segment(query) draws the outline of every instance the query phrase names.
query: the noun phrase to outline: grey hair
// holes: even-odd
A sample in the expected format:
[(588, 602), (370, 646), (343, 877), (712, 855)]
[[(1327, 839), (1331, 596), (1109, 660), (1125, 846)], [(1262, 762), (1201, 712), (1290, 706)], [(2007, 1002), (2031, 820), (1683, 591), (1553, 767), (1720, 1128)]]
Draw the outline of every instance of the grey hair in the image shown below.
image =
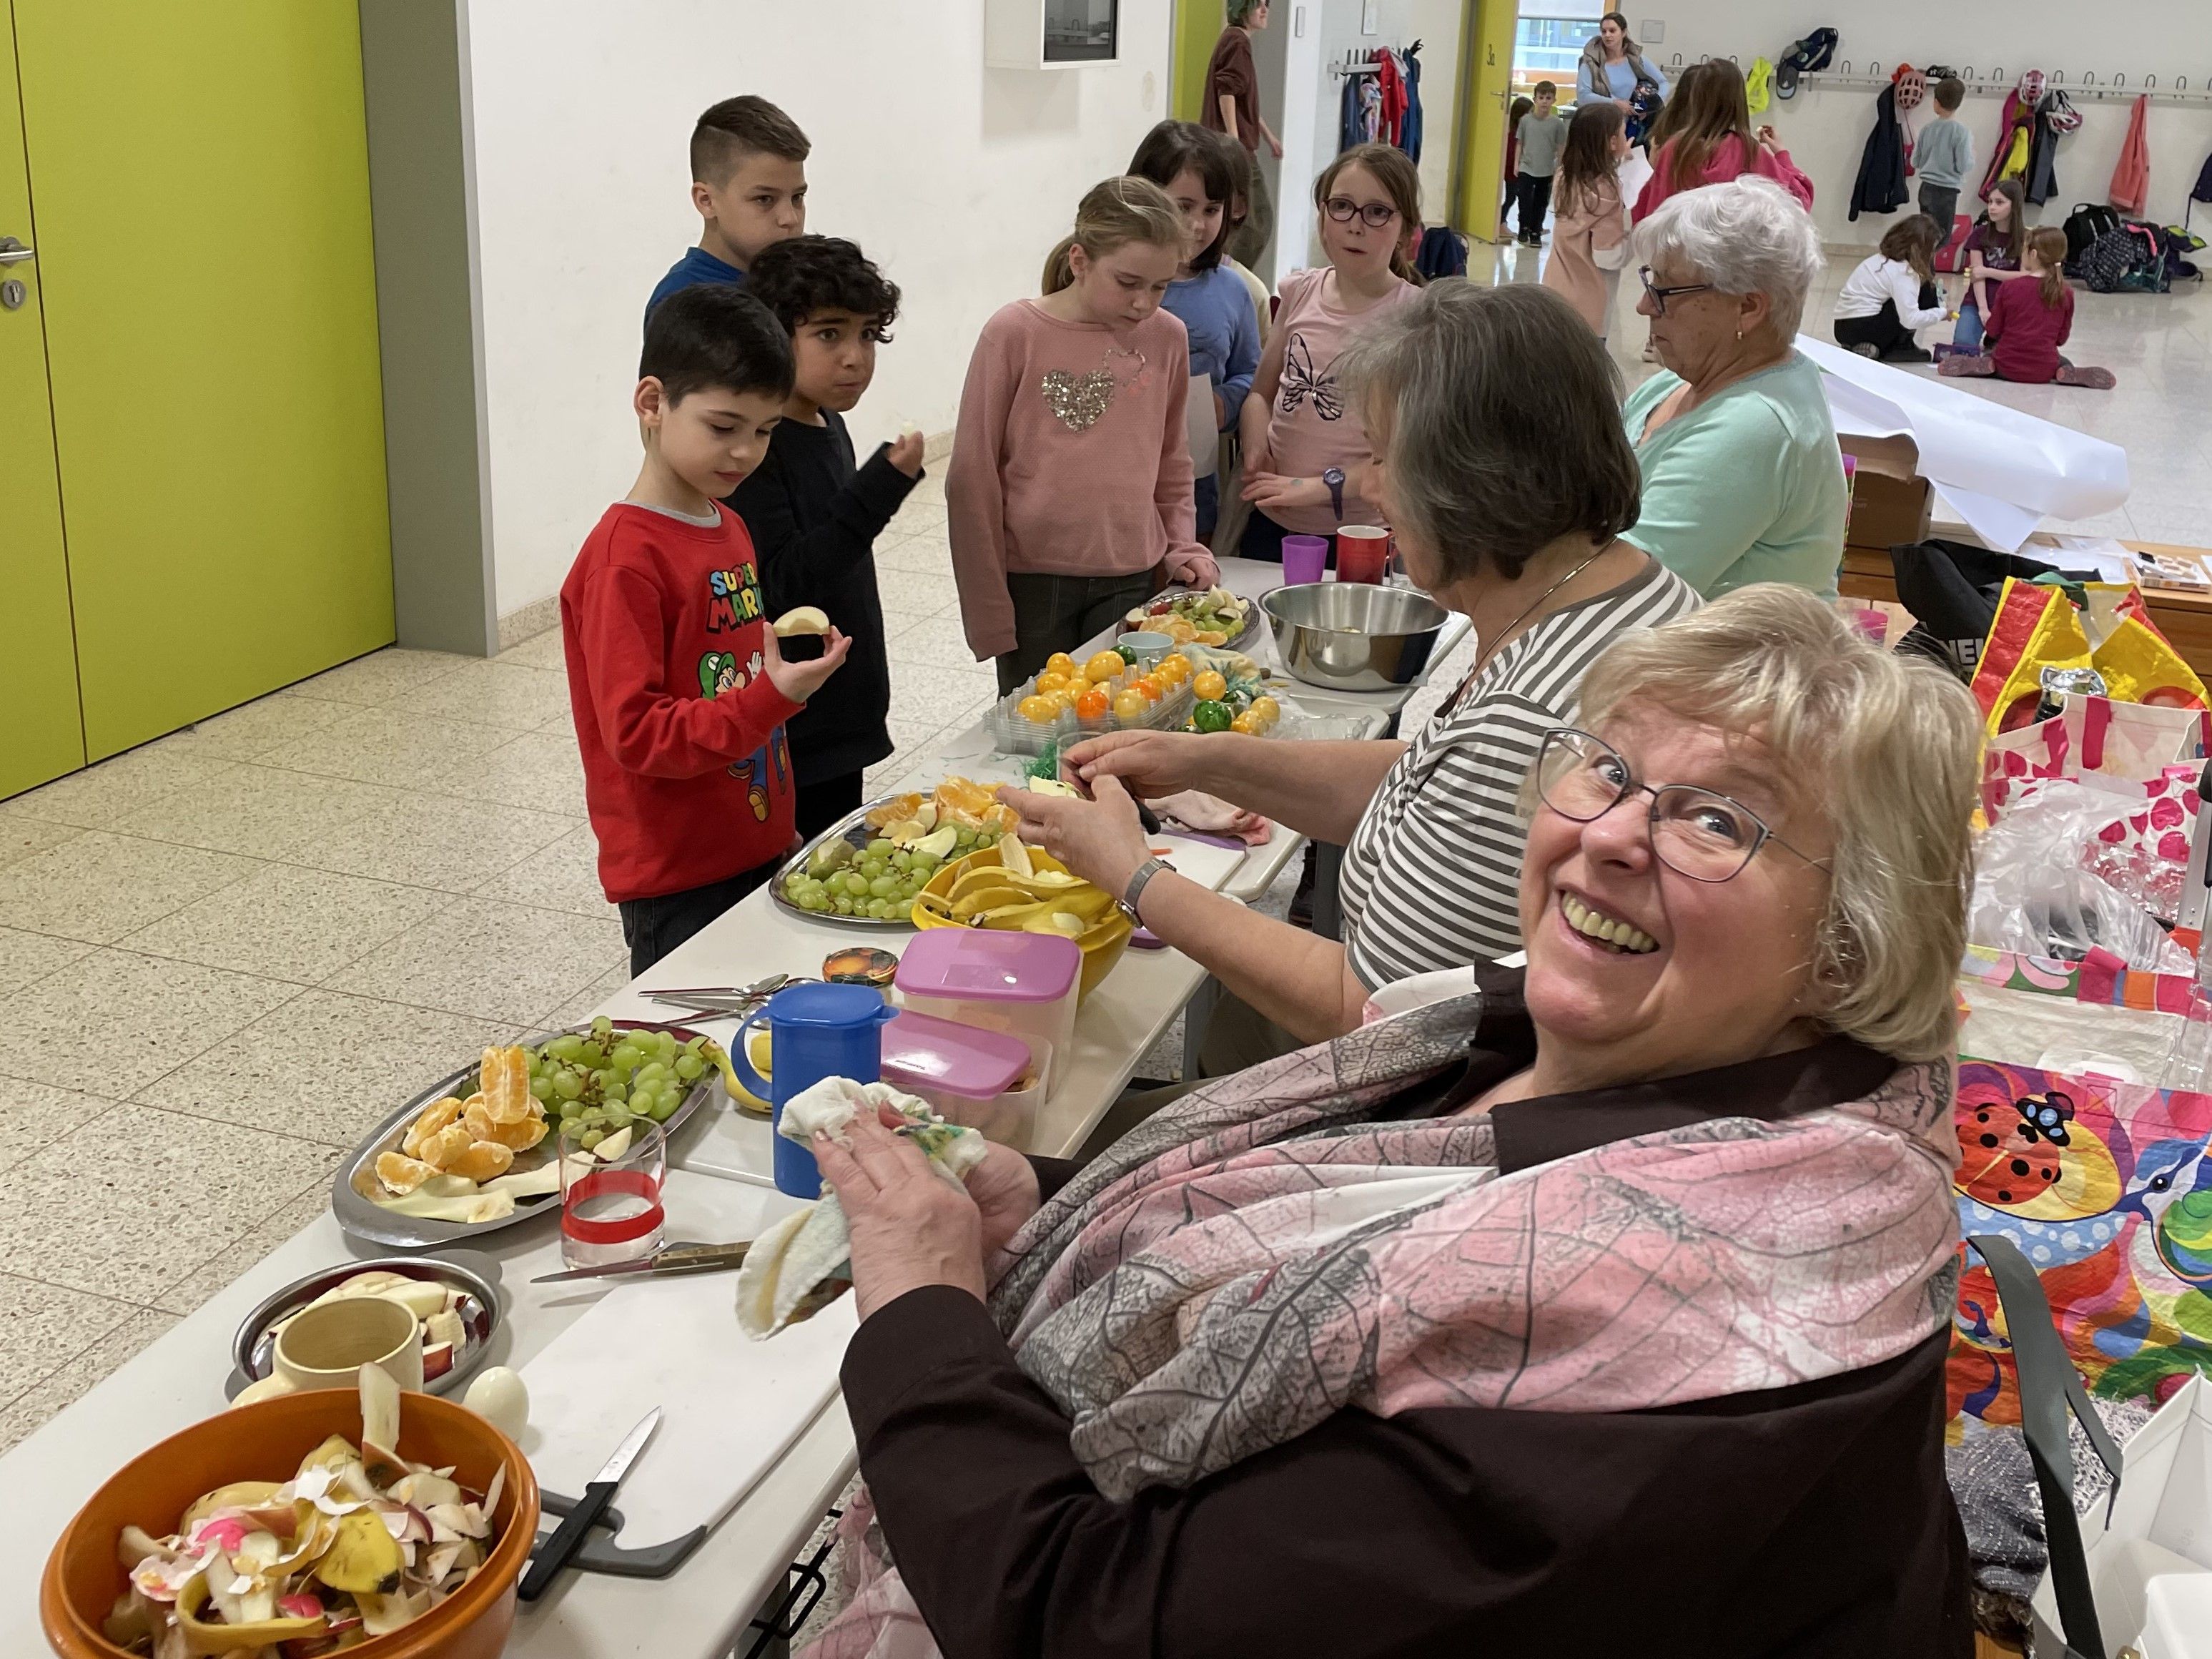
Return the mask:
[(1769, 753), (1786, 798), (1824, 818), (1832, 835), (1828, 901), (1816, 934), (1814, 975), (1818, 1023), (1902, 1061), (1929, 1060), (1951, 1054), (1956, 1040), (1955, 975), (1963, 953), (1972, 862), (1970, 825), (1977, 799), (1982, 720), (1975, 701), (1959, 681), (1933, 662), (1888, 652), (1863, 638), (1831, 605), (1796, 587), (1764, 583), (1736, 590), (1685, 618), (1618, 640), (1592, 665), (1581, 686), (1580, 723), (1592, 727), (1629, 704), (1756, 738)]
[(1781, 185), (1758, 174), (1747, 175), (1671, 196), (1637, 228), (1633, 240), (1638, 258), (1655, 269), (1663, 263), (1731, 295), (1763, 294), (1768, 300), (1772, 320), (1784, 344), (1799, 331), (1808, 295), (1826, 264), (1812, 216)]

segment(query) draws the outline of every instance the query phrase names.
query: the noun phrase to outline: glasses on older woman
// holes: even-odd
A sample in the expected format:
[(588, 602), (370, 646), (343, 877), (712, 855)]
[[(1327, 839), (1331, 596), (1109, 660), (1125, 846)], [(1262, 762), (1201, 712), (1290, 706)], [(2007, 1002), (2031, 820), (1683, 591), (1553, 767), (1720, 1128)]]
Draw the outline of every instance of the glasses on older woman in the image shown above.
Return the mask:
[(1357, 216), (1370, 228), (1380, 228), (1389, 224), (1398, 214), (1398, 209), (1388, 203), (1372, 202), (1362, 204), (1343, 196), (1332, 196), (1324, 202), (1325, 211), (1331, 219), (1339, 222), (1348, 222)]
[(1632, 793), (1647, 793), (1651, 796), (1649, 821), (1652, 848), (1663, 864), (1690, 879), (1721, 884), (1738, 876), (1769, 840), (1814, 865), (1826, 861), (1809, 858), (1773, 832), (1755, 813), (1729, 797), (1696, 786), (1676, 784), (1656, 787), (1635, 782), (1626, 760), (1600, 738), (1573, 728), (1555, 728), (1544, 736), (1535, 767), (1542, 803), (1561, 816), (1579, 823), (1595, 822)]
[(1655, 315), (1664, 316), (1668, 298), (1712, 290), (1714, 284), (1705, 283), (1662, 286), (1654, 283), (1652, 270), (1648, 266), (1639, 267), (1639, 274), (1644, 290), (1653, 301)]

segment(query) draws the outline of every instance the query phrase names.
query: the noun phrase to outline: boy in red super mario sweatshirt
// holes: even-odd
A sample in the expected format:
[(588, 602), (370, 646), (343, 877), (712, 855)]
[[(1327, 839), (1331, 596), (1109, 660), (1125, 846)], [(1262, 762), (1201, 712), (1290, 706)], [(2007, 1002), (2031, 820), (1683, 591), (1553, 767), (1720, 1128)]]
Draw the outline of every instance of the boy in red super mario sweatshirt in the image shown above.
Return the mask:
[(642, 972), (766, 880), (793, 841), (793, 781), (781, 726), (844, 660), (851, 641), (833, 628), (817, 659), (785, 663), (763, 615), (756, 555), (744, 525), (721, 501), (761, 461), (793, 383), (793, 362), (787, 331), (763, 304), (732, 285), (700, 285), (670, 296), (650, 316), (635, 404), (647, 458), (629, 495), (610, 507), (586, 541), (560, 594), (572, 702), (604, 889), (620, 910), (634, 975)]

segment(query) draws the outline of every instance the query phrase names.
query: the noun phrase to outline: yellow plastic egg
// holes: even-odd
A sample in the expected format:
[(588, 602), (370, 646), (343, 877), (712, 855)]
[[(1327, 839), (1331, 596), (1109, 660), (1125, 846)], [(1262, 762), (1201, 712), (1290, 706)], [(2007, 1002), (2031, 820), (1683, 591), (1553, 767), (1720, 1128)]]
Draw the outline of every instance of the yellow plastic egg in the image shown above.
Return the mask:
[(1231, 722), (1231, 731), (1247, 735), (1259, 735), (1267, 728), (1264, 720), (1255, 719), (1252, 712), (1248, 710), (1234, 716)]
[(1150, 714), (1152, 704), (1140, 691), (1130, 689), (1118, 693), (1113, 700), (1112, 709), (1116, 720), (1126, 724), (1141, 724)]
[(1171, 685), (1178, 685), (1191, 673), (1189, 660), (1179, 653), (1164, 655), (1155, 664), (1152, 673)]
[(1226, 680), (1219, 672), (1209, 669), (1199, 672), (1194, 677), (1193, 688), (1194, 696), (1200, 701), (1219, 701), (1226, 693)]
[(1092, 682), (1109, 680), (1121, 674), (1127, 665), (1117, 652), (1102, 651), (1090, 658), (1084, 670), (1086, 678)]
[(1066, 677), (1062, 673), (1048, 672), (1037, 675), (1034, 689), (1036, 694), (1043, 695), (1066, 690), (1068, 683)]
[(1062, 706), (1053, 696), (1043, 695), (1033, 695), (1021, 699), (1017, 710), (1023, 719), (1039, 725), (1049, 724), (1056, 720)]
[(1272, 696), (1263, 694), (1254, 698), (1247, 712), (1261, 719), (1271, 727), (1280, 717), (1280, 707), (1277, 700)]
[(1059, 652), (1051, 654), (1048, 659), (1044, 666), (1044, 672), (1067, 677), (1073, 677), (1076, 671), (1076, 664), (1069, 653)]

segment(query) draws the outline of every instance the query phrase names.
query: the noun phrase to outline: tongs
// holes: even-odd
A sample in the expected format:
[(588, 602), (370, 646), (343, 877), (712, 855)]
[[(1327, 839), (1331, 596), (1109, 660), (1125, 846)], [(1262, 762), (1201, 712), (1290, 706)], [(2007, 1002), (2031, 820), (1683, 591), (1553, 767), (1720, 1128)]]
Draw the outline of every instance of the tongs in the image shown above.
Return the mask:
[(647, 1001), (700, 1014), (741, 1016), (750, 1012), (786, 986), (806, 981), (785, 974), (774, 974), (748, 986), (731, 986), (653, 990), (641, 993)]

